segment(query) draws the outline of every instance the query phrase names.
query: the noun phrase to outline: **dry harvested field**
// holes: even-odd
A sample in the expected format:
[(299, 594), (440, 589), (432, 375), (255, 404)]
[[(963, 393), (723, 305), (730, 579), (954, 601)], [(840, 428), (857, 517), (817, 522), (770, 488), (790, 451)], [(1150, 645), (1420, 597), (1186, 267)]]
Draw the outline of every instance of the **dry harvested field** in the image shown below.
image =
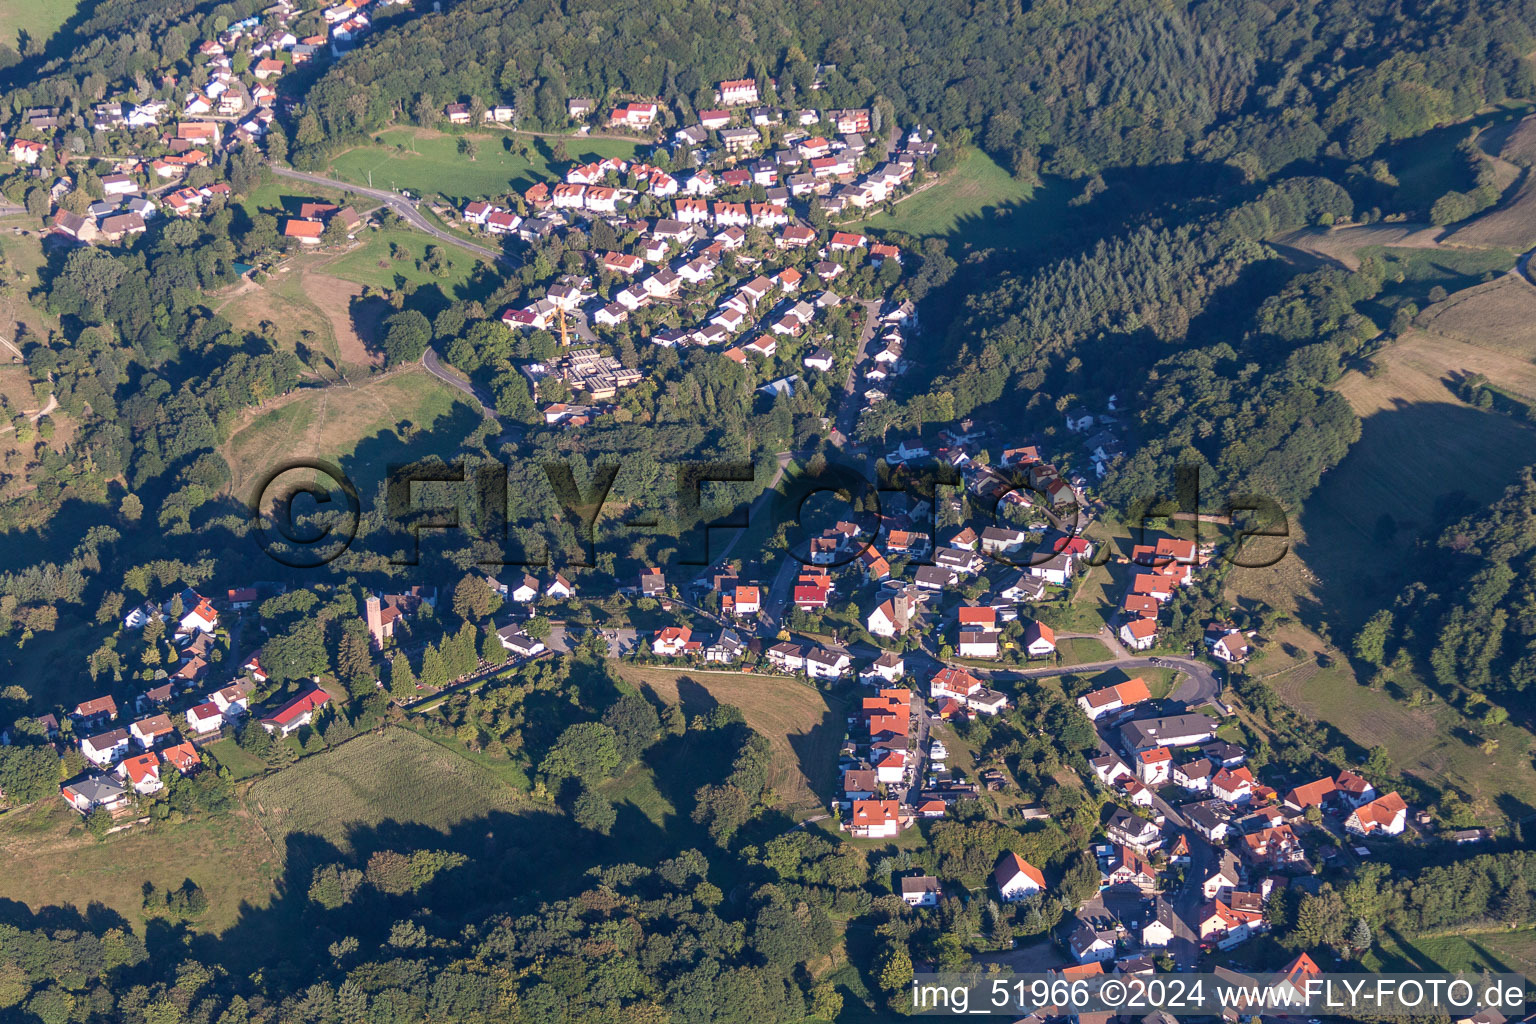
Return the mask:
[[(1399, 583), (1417, 535), (1435, 527), (1437, 502), (1459, 491), (1480, 504), (1494, 501), (1536, 455), (1536, 429), (1508, 416), (1474, 408), (1458, 400), (1446, 386), (1447, 364), (1456, 358), (1440, 350), (1439, 339), (1421, 334), (1379, 357), (1388, 370), (1376, 378), (1351, 371), (1337, 387), (1363, 419), (1361, 438), (1338, 467), (1326, 476), (1301, 513), (1300, 526), (1306, 538), (1296, 551), (1345, 607), (1329, 609), (1328, 618), (1344, 628), (1357, 628), (1365, 607)], [(1491, 354), (1462, 345), (1466, 358), (1487, 364)]]
[(352, 830), (391, 822), (422, 825), (443, 832), (465, 820), (497, 812), (515, 812), (523, 806), (523, 795), (469, 760), (407, 729), (386, 728), (304, 759), (292, 767), (255, 781), (246, 795), (246, 803), (280, 850), (286, 835), (300, 832), (320, 837), (346, 850)]
[[(1490, 282), (1462, 290), (1425, 310), (1416, 321), (1417, 326), (1454, 341), (1481, 348), (1496, 356), (1504, 356), (1530, 369), (1536, 354), (1536, 287), (1512, 273)], [(1478, 370), (1498, 384), (1516, 387), (1515, 379), (1506, 381), (1490, 370)], [(1514, 367), (1493, 364), (1496, 371), (1519, 374)]]
[(1423, 224), (1375, 224), (1332, 228), (1309, 228), (1279, 237), (1275, 240), (1281, 244), (1337, 262), (1351, 269), (1357, 269), (1360, 263), (1358, 251), (1366, 247), (1437, 248), (1443, 229)]
[(1536, 159), (1536, 117), (1527, 117), (1512, 130), (1499, 148), (1495, 166), (1524, 168), (1514, 187), (1508, 190), (1499, 204), (1464, 226), (1455, 228), (1447, 237), (1448, 243), (1460, 245), (1504, 246), (1523, 251), (1536, 244), (1536, 178), (1530, 170)]
[(841, 713), (830, 707), (823, 693), (798, 680), (776, 676), (761, 676), (730, 672), (682, 671), (614, 663), (614, 669), (625, 679), (650, 691), (666, 703), (681, 703), (693, 713), (711, 700), (740, 708), (750, 726), (771, 740), (774, 753), (773, 788), (791, 810), (806, 811), (822, 806), (824, 797), (830, 796), (830, 786), (844, 732)]
[(363, 285), (318, 273), (306, 273), (302, 278), (305, 294), (329, 321), (342, 363), (356, 367), (383, 366), (384, 358), (380, 347), (383, 302), (378, 303), (376, 308), (371, 307), (362, 315), (355, 314), (354, 303), (363, 295)]
[(221, 312), (238, 326), (257, 330), (264, 319), (275, 326), (279, 344), (296, 351), (309, 350), (308, 362), (313, 370), (328, 379), (336, 379), (339, 370), (349, 376), (383, 364), (382, 352), (376, 348), (381, 317), (376, 311), (366, 309), (360, 317), (354, 307), (364, 290), (361, 285), (322, 273), (329, 259), (320, 262), (304, 254), (278, 267), (263, 284), (248, 284), (233, 296)]

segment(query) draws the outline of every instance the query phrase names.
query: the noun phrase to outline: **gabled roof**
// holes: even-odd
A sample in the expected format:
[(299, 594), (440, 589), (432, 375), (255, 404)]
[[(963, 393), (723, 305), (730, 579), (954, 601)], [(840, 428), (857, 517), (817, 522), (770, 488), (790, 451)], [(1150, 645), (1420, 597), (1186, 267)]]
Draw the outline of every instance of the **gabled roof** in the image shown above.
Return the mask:
[(994, 870), (994, 879), (1000, 888), (1004, 888), (1021, 874), (1040, 888), (1045, 888), (1045, 879), (1043, 873), (1014, 852), (1010, 851), (1002, 856)]

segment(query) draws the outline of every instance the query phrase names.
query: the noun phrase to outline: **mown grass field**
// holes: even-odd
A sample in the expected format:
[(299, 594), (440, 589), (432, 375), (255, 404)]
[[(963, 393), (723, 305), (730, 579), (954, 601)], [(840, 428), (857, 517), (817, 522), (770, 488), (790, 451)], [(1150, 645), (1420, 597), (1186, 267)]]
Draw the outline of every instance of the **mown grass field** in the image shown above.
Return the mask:
[(945, 174), (941, 182), (898, 203), (892, 210), (863, 221), (860, 227), (876, 231), (898, 231), (917, 236), (941, 236), (950, 238), (954, 245), (965, 241), (979, 247), (1013, 248), (1028, 240), (1032, 214), (1038, 214), (1059, 188), (1048, 185), (1036, 188), (1014, 177), (980, 149), (968, 149), (953, 169)]
[(216, 934), (236, 923), (242, 902), (261, 907), (268, 902), (281, 865), (251, 818), (239, 812), (216, 819), (191, 819), (181, 823), (136, 826), (98, 842), (80, 827), (80, 816), (58, 799), (51, 799), (0, 816), (0, 846), (7, 869), (0, 873), (0, 899), (16, 900), (34, 908), (53, 905), (73, 906), (82, 911), (95, 902), (114, 910), (143, 931), (142, 886), (147, 881), (163, 889), (178, 886), (189, 876), (209, 897), (209, 911), (190, 925), (193, 931)]
[[(434, 431), (442, 431), (441, 439), (453, 445), (469, 433), (479, 420), (479, 413), (464, 402), (462, 394), (415, 366), (357, 384), (296, 391), (267, 405), (236, 431), (222, 449), (232, 469), (230, 492), (240, 500), (248, 499), (251, 485), (283, 461), (304, 457), (326, 459), (344, 465), (357, 461), (363, 474), (381, 475), (387, 461), (406, 461), (434, 449)], [(353, 480), (366, 494), (371, 483), (358, 474)]]
[(76, 12), (77, 0), (0, 0), (0, 42), (15, 46), (21, 34), (25, 33), (35, 48), (46, 41)]
[(1379, 936), (1377, 944), (1362, 960), (1367, 970), (1387, 972), (1480, 972), (1484, 970), (1529, 974), (1536, 970), (1536, 929), (1518, 929), (1416, 938), (1410, 938), (1390, 933)]
[[(1492, 755), (1484, 754), (1463, 713), (1441, 701), (1414, 709), (1401, 698), (1412, 679), (1403, 679), (1380, 691), (1360, 685), (1344, 658), (1297, 624), (1279, 629), (1261, 658), (1249, 670), (1266, 679), (1280, 697), (1307, 716), (1335, 727), (1363, 749), (1385, 746), (1397, 770), (1439, 790), (1451, 786), (1466, 793), (1483, 819), (1494, 824), (1513, 809), (1530, 803), (1536, 788), (1536, 773), (1530, 762), (1531, 735), (1515, 724), (1506, 724), (1495, 731), (1501, 745)], [(1329, 656), (1326, 668), (1318, 662), (1319, 652)]]
[(1091, 637), (1078, 637), (1060, 640), (1057, 645), (1063, 664), (1068, 666), (1094, 663), (1112, 660), (1113, 656), (1106, 645), (1101, 640)]
[(245, 802), (280, 849), (287, 834), (304, 833), (320, 837), (343, 849), (350, 849), (349, 836), (353, 829), (373, 827), (388, 822), (420, 825), (444, 832), (464, 821), (494, 812), (516, 812), (524, 803), (520, 793), (462, 757), (408, 729), (387, 728), (381, 732), (367, 734), (252, 783)]
[[(16, 323), (24, 324), (35, 333), (46, 336), (48, 330), (58, 326), (57, 318), (28, 300), (28, 295), (38, 284), (38, 272), (46, 263), (41, 237), (36, 231), (37, 221), (31, 217), (18, 216), (0, 220), (0, 257), (4, 262), (5, 275), (12, 281), (11, 287), (0, 289), (0, 336), (13, 341)], [(10, 350), (0, 347), (0, 362), (7, 362), (15, 355)], [(22, 225), (25, 234), (17, 234), (10, 228)]]
[(265, 213), (281, 219), (288, 216), (297, 216), (302, 203), (317, 201), (330, 202), (345, 205), (350, 202), (361, 215), (377, 205), (377, 201), (360, 197), (348, 197), (341, 189), (274, 177), (241, 199), (238, 204), (248, 216)]
[[(1409, 340), (1377, 357), (1387, 371), (1376, 378), (1352, 371), (1337, 386), (1362, 418), (1362, 435), (1338, 467), (1327, 474), (1300, 514), (1297, 552), (1318, 583), (1303, 583), (1303, 600), (1321, 599), (1329, 620), (1342, 635), (1350, 635), (1379, 604), (1379, 594), (1394, 593), (1409, 569), (1416, 538), (1439, 529), (1438, 507), (1459, 494), (1481, 506), (1495, 500), (1536, 457), (1536, 429), (1511, 417), (1474, 408), (1455, 398), (1435, 361), (1445, 359), (1435, 343), (1420, 345)], [(1255, 570), (1253, 578), (1271, 575), (1270, 570)]]
[[(619, 676), (654, 693), (658, 698), (669, 703), (681, 702), (690, 715), (706, 710), (715, 702), (739, 707), (751, 727), (766, 736), (774, 747), (774, 770), (771, 784), (786, 808), (796, 813), (815, 811), (831, 794), (838, 752), (844, 733), (842, 713), (829, 704), (825, 695), (803, 682), (783, 677), (750, 675), (731, 672), (684, 671), (613, 663)], [(660, 811), (649, 794), (639, 791), (631, 795), (643, 812)]]
[[(472, 253), (408, 229), (378, 229), (369, 231), (360, 236), (361, 245), (338, 256), (300, 257), (307, 262), (312, 261), (324, 274), (379, 289), (396, 289), (411, 283), (418, 286), (436, 285), (448, 298), (469, 298), (467, 288), (471, 278), (485, 263)], [(427, 248), (437, 248), (444, 258), (443, 272), (440, 277), (426, 267)]]
[(229, 769), (236, 782), (263, 773), (267, 768), (266, 762), (242, 749), (233, 738), (227, 737), (207, 745), (206, 750), (217, 760), (220, 765)]
[[(504, 145), (516, 139), (533, 138), (510, 132), (474, 133), (479, 148), (474, 160), (457, 152), (461, 135), (414, 128), (396, 128), (379, 134), (384, 143), (360, 146), (338, 153), (331, 161), (331, 173), (344, 180), (367, 186), (371, 178), (373, 187), (411, 190), (421, 194), (439, 193), (452, 199), (467, 199), (525, 190), (536, 182), (559, 177), (564, 165), (553, 159), (552, 148), (556, 140), (536, 138), (531, 160)], [(570, 161), (612, 156), (631, 159), (637, 154), (638, 144), (623, 140), (571, 138), (565, 140)]]

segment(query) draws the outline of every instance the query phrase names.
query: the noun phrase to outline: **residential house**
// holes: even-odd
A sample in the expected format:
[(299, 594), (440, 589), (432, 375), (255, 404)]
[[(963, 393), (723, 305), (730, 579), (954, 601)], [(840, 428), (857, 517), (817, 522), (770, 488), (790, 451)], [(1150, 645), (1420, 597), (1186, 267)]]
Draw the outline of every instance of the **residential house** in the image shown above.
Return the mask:
[(313, 722), (316, 713), (330, 701), (329, 695), (322, 689), (315, 687), (293, 698), (282, 705), (271, 714), (259, 720), (264, 729), (286, 736)]
[(1222, 851), (1217, 862), (1202, 881), (1201, 888), (1203, 898), (1209, 901), (1229, 896), (1242, 882), (1242, 870), (1237, 857), (1229, 851)]
[(1077, 702), (1087, 716), (1092, 720), (1096, 720), (1102, 715), (1119, 711), (1150, 699), (1151, 695), (1146, 683), (1142, 678), (1138, 677), (1122, 683), (1092, 691), (1078, 698)]
[(1230, 830), (1230, 823), (1222, 804), (1215, 802), (1195, 804), (1187, 804), (1180, 807), (1180, 812), (1193, 829), (1209, 841), (1217, 844), (1225, 842)]
[(1308, 865), (1304, 847), (1292, 828), (1287, 824), (1279, 824), (1242, 835), (1240, 848), (1246, 860), (1259, 867), (1282, 871), (1294, 868), (1307, 869)]
[(1072, 955), (1079, 963), (1100, 962), (1112, 959), (1115, 953), (1116, 936), (1114, 932), (1097, 930), (1085, 923), (1079, 923), (1068, 937), (1068, 948)]
[(884, 652), (872, 663), (871, 672), (875, 675), (888, 682), (896, 682), (904, 676), (904, 660), (901, 654), (896, 652)]
[(1102, 887), (1133, 886), (1146, 893), (1156, 892), (1158, 885), (1157, 872), (1141, 855), (1124, 846), (1116, 846), (1101, 872)]
[(61, 796), (80, 813), (85, 814), (97, 809), (113, 812), (127, 805), (128, 801), (127, 789), (117, 780), (107, 775), (89, 775), (61, 787)]
[(1335, 785), (1342, 799), (1351, 807), (1358, 807), (1375, 799), (1376, 791), (1373, 785), (1357, 774), (1346, 769), (1340, 772), (1335, 781)]
[(1253, 797), (1256, 781), (1250, 770), (1245, 766), (1234, 768), (1222, 768), (1211, 780), (1211, 791), (1213, 796), (1230, 804), (1243, 804), (1249, 802)]
[(901, 829), (900, 804), (895, 800), (866, 800), (854, 800), (847, 828), (853, 836), (861, 838), (895, 838)]
[(1106, 832), (1111, 841), (1131, 848), (1142, 854), (1148, 854), (1162, 845), (1161, 831), (1155, 823), (1118, 807), (1106, 823)]
[(937, 905), (942, 891), (938, 879), (931, 876), (921, 875), (900, 878), (900, 893), (903, 900), (911, 907), (931, 907)]
[(127, 729), (118, 728), (107, 732), (85, 737), (80, 742), (82, 752), (87, 759), (100, 766), (108, 766), (114, 764), (128, 753), (130, 746), (130, 734)]
[(90, 728), (98, 726), (116, 718), (118, 714), (117, 706), (112, 696), (104, 696), (78, 704), (70, 716), (76, 724), (77, 728)]
[(189, 726), (197, 736), (205, 736), (218, 731), (223, 728), (224, 720), (223, 713), (216, 703), (211, 701), (195, 706), (186, 712), (187, 721)]
[(1189, 792), (1208, 792), (1215, 769), (1209, 760), (1201, 758), (1182, 765), (1177, 765), (1172, 769), (1171, 778), (1174, 784)]
[(892, 749), (885, 752), (876, 762), (876, 776), (878, 781), (887, 785), (893, 785), (901, 783), (905, 777), (908, 765), (908, 758), (905, 750), (896, 750)]
[(713, 643), (704, 649), (704, 657), (707, 662), (729, 664), (733, 663), (744, 651), (745, 645), (736, 632), (729, 628), (721, 630)]
[(1152, 618), (1137, 618), (1122, 625), (1119, 630), (1120, 641), (1129, 649), (1139, 651), (1148, 650), (1156, 644), (1158, 632), (1157, 620)]
[(1141, 938), (1143, 946), (1154, 948), (1163, 948), (1168, 946), (1177, 934), (1178, 919), (1171, 903), (1166, 899), (1158, 897), (1155, 902), (1153, 914), (1142, 929)]
[(1251, 651), (1245, 635), (1241, 631), (1233, 629), (1222, 632), (1213, 639), (1209, 635), (1207, 639), (1213, 657), (1228, 663), (1240, 663), (1246, 660)]
[(159, 714), (133, 723), (129, 730), (132, 739), (143, 750), (148, 751), (174, 736), (174, 727), (166, 714)]
[(1207, 716), (1198, 714), (1185, 714), (1130, 722), (1121, 727), (1121, 735), (1128, 748), (1139, 752), (1154, 746), (1182, 747), (1200, 743), (1214, 736), (1216, 722)]
[(988, 658), (996, 658), (999, 653), (1000, 632), (994, 629), (962, 626), (958, 634), (957, 654), (961, 657)]
[(692, 631), (687, 627), (670, 626), (658, 631), (653, 639), (652, 648), (654, 654), (667, 657), (675, 657), (691, 651), (696, 651), (702, 647), (701, 643), (692, 639)]
[(1014, 852), (1010, 851), (1003, 854), (992, 873), (1001, 901), (1009, 903), (1016, 902), (1045, 889), (1045, 879), (1042, 872)]
[(805, 658), (805, 669), (808, 676), (813, 679), (840, 679), (851, 669), (852, 661), (847, 651), (825, 648), (816, 648)]
[(163, 787), (160, 760), (153, 751), (123, 760), (117, 767), (116, 773), (136, 794), (147, 795), (160, 791)]
[(1054, 630), (1050, 627), (1038, 621), (1032, 621), (1026, 628), (1024, 634), (1024, 649), (1029, 658), (1042, 658), (1052, 656), (1056, 651), (1056, 646)]
[(1003, 558), (1020, 553), (1028, 535), (1023, 531), (1002, 527), (990, 526), (984, 528), (980, 536), (980, 549), (982, 553), (997, 558)]
[(1169, 748), (1157, 747), (1142, 752), (1138, 755), (1137, 774), (1140, 781), (1148, 787), (1161, 785), (1169, 781), (1173, 756)]
[(1296, 787), (1284, 795), (1284, 806), (1298, 812), (1303, 812), (1312, 807), (1322, 808), (1325, 804), (1335, 801), (1338, 796), (1338, 788), (1332, 778), (1325, 777), (1313, 782)]
[(874, 769), (864, 769), (850, 768), (843, 772), (843, 801), (851, 804), (853, 801), (873, 799), (878, 790), (879, 783)]
[(1351, 833), (1362, 836), (1396, 836), (1402, 834), (1406, 827), (1407, 805), (1398, 792), (1394, 791), (1355, 808), (1346, 820), (1345, 827)]

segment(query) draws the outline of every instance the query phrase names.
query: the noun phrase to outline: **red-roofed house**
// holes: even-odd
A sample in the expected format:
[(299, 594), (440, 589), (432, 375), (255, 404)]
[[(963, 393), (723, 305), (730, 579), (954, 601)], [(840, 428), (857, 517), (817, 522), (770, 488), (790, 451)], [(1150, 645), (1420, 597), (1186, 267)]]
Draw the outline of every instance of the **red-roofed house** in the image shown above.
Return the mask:
[(1150, 699), (1150, 693), (1144, 680), (1138, 677), (1122, 683), (1092, 691), (1079, 698), (1077, 702), (1092, 721), (1103, 714), (1115, 711)]
[(900, 806), (897, 800), (857, 800), (853, 802), (848, 828), (852, 835), (862, 838), (895, 838), (900, 832)]
[(322, 689), (314, 688), (294, 698), (283, 705), (270, 715), (261, 719), (262, 726), (269, 732), (278, 732), (284, 737), (312, 722), (317, 711), (329, 702), (329, 696)]
[(1346, 830), (1361, 836), (1373, 836), (1377, 835), (1398, 836), (1405, 830), (1407, 806), (1402, 797), (1394, 791), (1356, 808), (1345, 822)]
[(1045, 879), (1042, 872), (1012, 851), (1003, 854), (994, 871), (994, 880), (998, 888), (1000, 897), (1005, 902), (1015, 902), (1035, 893), (1043, 891), (1045, 887)]
[(119, 777), (129, 784), (136, 793), (147, 794), (159, 791), (163, 786), (160, 774), (160, 762), (155, 753), (149, 752), (125, 760), (118, 765), (117, 770)]

